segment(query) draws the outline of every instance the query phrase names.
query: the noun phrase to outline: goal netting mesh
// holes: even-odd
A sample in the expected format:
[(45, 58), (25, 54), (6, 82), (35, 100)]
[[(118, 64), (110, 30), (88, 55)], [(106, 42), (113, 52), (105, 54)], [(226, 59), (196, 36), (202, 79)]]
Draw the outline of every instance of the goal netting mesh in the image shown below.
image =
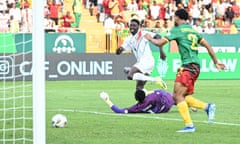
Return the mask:
[(45, 50), (44, 46), (45, 42), (44, 37), (44, 18), (43, 14), (44, 10), (44, 1), (34, 0), (32, 4), (33, 11), (32, 16), (32, 33), (0, 33), (0, 81), (1, 79), (0, 89), (0, 144), (45, 144), (46, 142), (45, 96), (45, 71), (44, 67), (45, 55)]
[(0, 135), (1, 133), (0, 143), (4, 144), (17, 143), (27, 144), (33, 143), (33, 125), (32, 88), (32, 49), (32, 40), (30, 34), (22, 34), (0, 33), (0, 78), (1, 82), (0, 91)]
[(32, 29), (31, 33), (18, 33), (14, 32), (10, 33), (4, 32), (0, 32), (0, 82), (1, 80), (0, 89), (0, 144), (45, 144), (46, 142), (45, 96), (45, 73), (44, 64), (45, 60), (44, 19), (43, 13), (44, 11), (44, 1), (34, 0), (32, 3)]

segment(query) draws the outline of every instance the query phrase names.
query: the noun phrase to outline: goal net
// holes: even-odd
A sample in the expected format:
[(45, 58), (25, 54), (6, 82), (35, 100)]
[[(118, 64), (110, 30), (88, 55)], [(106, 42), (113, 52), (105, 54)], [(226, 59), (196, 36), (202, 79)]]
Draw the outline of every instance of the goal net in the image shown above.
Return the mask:
[[(29, 48), (32, 44), (32, 39), (27, 39), (27, 35), (23, 34), (0, 33), (0, 74), (1, 84), (0, 91), (1, 95), (0, 100), (0, 132), (2, 136), (0, 142), (4, 144), (7, 143), (27, 142), (32, 143), (33, 134), (32, 129), (32, 85), (32, 81), (27, 81), (32, 79), (30, 72), (32, 62), (31, 58), (32, 52)], [(23, 64), (27, 62), (29, 64)]]
[(0, 142), (2, 144), (45, 144), (45, 100), (45, 83), (44, 60), (44, 38), (43, 15), (43, 1), (33, 1), (33, 28), (32, 33), (0, 33), (0, 78), (1, 82), (0, 87)]

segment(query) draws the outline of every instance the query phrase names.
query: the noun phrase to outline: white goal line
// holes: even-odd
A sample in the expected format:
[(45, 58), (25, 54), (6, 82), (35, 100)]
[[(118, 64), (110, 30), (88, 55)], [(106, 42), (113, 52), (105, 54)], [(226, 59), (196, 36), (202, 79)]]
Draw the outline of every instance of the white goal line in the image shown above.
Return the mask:
[[(58, 110), (46, 110), (49, 111), (54, 111), (71, 112), (85, 113), (94, 114), (103, 115), (114, 116), (131, 117), (136, 118), (153, 119), (165, 120), (172, 121), (181, 121), (182, 123), (182, 119), (170, 118), (165, 118), (157, 116), (153, 116), (154, 115), (160, 115), (158, 114), (149, 114), (150, 115), (152, 116), (147, 116), (145, 115), (149, 115), (147, 114), (124, 114), (108, 113), (104, 112), (90, 111), (79, 110), (65, 109), (60, 109)], [(240, 124), (238, 123), (219, 122), (215, 122), (217, 121), (213, 122), (213, 124), (229, 126), (240, 126)], [(194, 122), (199, 123), (205, 123), (209, 124), (208, 123), (207, 121), (201, 121), (193, 120)]]

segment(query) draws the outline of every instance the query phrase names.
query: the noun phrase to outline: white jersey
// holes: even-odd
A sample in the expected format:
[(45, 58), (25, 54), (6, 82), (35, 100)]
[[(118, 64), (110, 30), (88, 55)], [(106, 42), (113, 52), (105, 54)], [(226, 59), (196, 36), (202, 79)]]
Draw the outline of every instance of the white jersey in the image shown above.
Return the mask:
[(127, 37), (122, 45), (122, 46), (124, 49), (125, 50), (132, 50), (136, 58), (137, 62), (134, 66), (138, 67), (143, 73), (151, 73), (152, 69), (153, 71), (154, 63), (154, 58), (152, 54), (152, 52), (150, 46), (150, 42), (146, 39), (144, 37), (145, 34), (149, 33), (152, 37), (156, 35), (155, 33), (146, 31), (141, 31), (142, 30), (138, 31), (135, 35), (131, 35)]

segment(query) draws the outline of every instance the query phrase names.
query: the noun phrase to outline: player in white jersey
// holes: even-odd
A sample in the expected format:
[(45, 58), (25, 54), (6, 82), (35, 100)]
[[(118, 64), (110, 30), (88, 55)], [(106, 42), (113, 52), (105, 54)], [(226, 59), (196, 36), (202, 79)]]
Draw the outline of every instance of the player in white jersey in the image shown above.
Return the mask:
[[(116, 54), (120, 54), (125, 51), (129, 51), (133, 52), (135, 56), (137, 61), (132, 67), (129, 71), (127, 71), (128, 76), (127, 76), (129, 80), (137, 80), (136, 89), (143, 89), (146, 82), (147, 81), (155, 82), (165, 89), (167, 88), (166, 83), (159, 77), (154, 78), (149, 76), (152, 71), (153, 71), (154, 65), (154, 58), (151, 50), (149, 41), (143, 37), (147, 33), (149, 33), (153, 38), (160, 39), (160, 35), (150, 32), (141, 30), (140, 27), (140, 22), (137, 18), (133, 18), (130, 20), (130, 24), (129, 29), (131, 34), (130, 36), (126, 38), (122, 45), (116, 50)], [(160, 55), (161, 57), (165, 57), (164, 51), (160, 51)]]

